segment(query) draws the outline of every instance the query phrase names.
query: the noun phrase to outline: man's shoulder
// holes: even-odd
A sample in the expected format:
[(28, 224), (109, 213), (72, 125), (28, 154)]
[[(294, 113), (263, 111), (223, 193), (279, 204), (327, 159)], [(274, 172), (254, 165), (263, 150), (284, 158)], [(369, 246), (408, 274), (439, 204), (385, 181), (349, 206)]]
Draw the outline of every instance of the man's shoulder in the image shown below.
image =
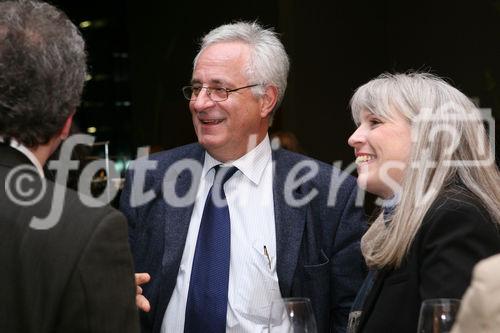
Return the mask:
[(298, 153), (286, 150), (287, 149), (278, 149), (273, 151), (273, 159), (276, 164), (278, 168), (285, 169), (308, 167), (307, 166), (317, 169), (319, 175), (331, 174), (333, 166), (326, 163), (308, 156)]
[(288, 170), (292, 170), (292, 168), (297, 168), (297, 177), (302, 177), (305, 173), (316, 170), (316, 174), (313, 179), (316, 183), (328, 186), (332, 183), (337, 183), (345, 186), (352, 187), (356, 186), (356, 181), (354, 177), (346, 173), (337, 167), (305, 155), (283, 149), (280, 149), (273, 151), (273, 158), (277, 166), (280, 171)]
[(83, 249), (99, 227), (103, 225), (108, 225), (119, 228), (121, 224), (126, 231), (126, 221), (124, 215), (108, 205), (104, 205), (100, 207), (91, 207), (83, 202), (79, 193), (48, 180), (41, 180), (40, 184), (34, 181), (30, 190), (41, 195), (31, 202), (23, 202), (9, 189), (5, 196), (0, 199), (0, 218), (3, 223), (4, 233), (0, 239), (10, 238), (12, 243), (8, 246), (16, 246), (16, 242), (20, 241), (19, 236), (29, 240), (34, 248), (38, 244), (47, 244), (46, 253), (55, 253), (62, 249), (67, 252), (76, 253)]
[[(131, 165), (134, 169), (147, 168), (153, 170), (163, 170), (167, 168), (171, 165), (177, 162), (190, 160), (195, 160), (201, 163), (203, 163), (204, 154), (205, 150), (200, 144), (196, 143), (193, 143), (186, 145), (163, 151), (159, 152), (139, 158), (133, 161)], [(152, 164), (151, 163), (155, 164), (154, 168), (147, 166)]]
[[(48, 231), (58, 238), (62, 248), (66, 246), (68, 242), (61, 239), (71, 240), (71, 252), (76, 253), (82, 251), (97, 239), (101, 240), (106, 239), (110, 241), (115, 241), (127, 232), (127, 221), (123, 213), (103, 202), (97, 204), (96, 199), (71, 189), (66, 189), (65, 197), (63, 201), (62, 212), (59, 221)], [(51, 202), (53, 206), (61, 203), (57, 198), (53, 198)], [(94, 205), (89, 204), (90, 200), (94, 200)]]
[[(98, 206), (92, 206), (85, 203), (85, 200), (96, 200), (91, 198), (84, 194), (75, 191), (71, 189), (66, 189), (65, 203), (67, 206), (63, 208), (63, 213), (73, 215), (82, 220), (82, 223), (88, 223), (92, 221), (97, 224), (107, 217), (116, 217), (117, 219), (124, 218), (123, 214), (116, 209), (112, 207), (108, 204), (103, 203)], [(93, 202), (97, 203), (96, 201)]]
[[(500, 279), (498, 279), (500, 272), (500, 254), (496, 254), (480, 261), (475, 265), (473, 272), (473, 280), (471, 286), (478, 293), (477, 296), (488, 297), (496, 296), (496, 297), (500, 296)], [(500, 306), (499, 302), (496, 301), (499, 299), (494, 297), (492, 298), (497, 306)], [(485, 301), (489, 303), (490, 300), (485, 299)], [(468, 305), (472, 305), (469, 302)]]
[(476, 276), (487, 279), (491, 279), (490, 283), (496, 283), (500, 287), (500, 280), (497, 278), (500, 273), (500, 254), (498, 254), (485, 259), (484, 259), (477, 264), (475, 268), (474, 275), (478, 275)]
[[(51, 210), (57, 209), (55, 205), (62, 205), (60, 218), (52, 229), (55, 232), (60, 232), (64, 234), (72, 234), (76, 237), (85, 238), (90, 237), (102, 223), (116, 223), (126, 225), (126, 221), (123, 214), (109, 205), (88, 196), (87, 195), (68, 188), (64, 188), (57, 184), (51, 181), (47, 181), (47, 196), (42, 204), (46, 208), (49, 204)], [(56, 187), (63, 189), (64, 193), (58, 194)], [(93, 202), (93, 204), (88, 203)]]
[(158, 160), (167, 159), (173, 159), (185, 157), (196, 156), (205, 152), (204, 148), (198, 143), (191, 143), (185, 145), (166, 150), (155, 153), (149, 156), (152, 159)]

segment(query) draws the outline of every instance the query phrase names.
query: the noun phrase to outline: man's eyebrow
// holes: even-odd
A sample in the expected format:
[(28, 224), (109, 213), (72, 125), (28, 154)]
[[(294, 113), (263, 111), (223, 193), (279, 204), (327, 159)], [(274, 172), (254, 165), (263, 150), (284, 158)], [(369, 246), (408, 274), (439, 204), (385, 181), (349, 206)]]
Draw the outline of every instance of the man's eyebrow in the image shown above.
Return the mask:
[[(221, 79), (213, 79), (208, 82), (209, 87), (210, 86), (216, 85), (219, 86), (223, 86), (227, 84), (227, 82)], [(200, 80), (196, 79), (192, 79), (191, 82), (192, 85), (198, 84), (197, 85), (203, 84), (202, 83)]]

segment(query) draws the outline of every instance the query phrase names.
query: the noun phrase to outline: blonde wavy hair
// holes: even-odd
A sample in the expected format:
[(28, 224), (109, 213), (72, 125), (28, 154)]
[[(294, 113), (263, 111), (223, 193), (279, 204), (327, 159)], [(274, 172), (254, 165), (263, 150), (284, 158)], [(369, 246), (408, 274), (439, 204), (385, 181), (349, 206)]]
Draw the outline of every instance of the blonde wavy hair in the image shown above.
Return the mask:
[(494, 161), (494, 153), (488, 139), (480, 112), (476, 106), (462, 93), (439, 77), (428, 73), (411, 72), (400, 74), (385, 73), (358, 88), (350, 101), (354, 121), (359, 124), (361, 111), (367, 111), (388, 120), (394, 119), (394, 112), (398, 112), (411, 124), (412, 142), (410, 156), (405, 168), (399, 201), (393, 213), (391, 223), (385, 224), (383, 214), (379, 215), (362, 239), (361, 244), (362, 251), (368, 266), (377, 268), (386, 267), (399, 267), (406, 256), (427, 212), (438, 196), (443, 193), (447, 186), (458, 181), (474, 195), (482, 204), (496, 224), (500, 226), (500, 173)]

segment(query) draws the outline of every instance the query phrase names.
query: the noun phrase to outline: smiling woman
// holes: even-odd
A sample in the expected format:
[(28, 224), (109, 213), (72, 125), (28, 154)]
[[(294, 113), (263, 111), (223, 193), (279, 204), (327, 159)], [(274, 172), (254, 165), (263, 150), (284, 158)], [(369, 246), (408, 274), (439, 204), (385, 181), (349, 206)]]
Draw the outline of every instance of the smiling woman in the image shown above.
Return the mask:
[(430, 298), (461, 298), (470, 280), (473, 266), (480, 260), (500, 251), (500, 208), (499, 171), (494, 161), (479, 111), (466, 96), (438, 77), (426, 73), (384, 74), (358, 88), (351, 101), (352, 115), (358, 127), (348, 141), (355, 150), (359, 174), (358, 183), (367, 190), (385, 199), (385, 208), (364, 236), (361, 243), (363, 254), (371, 272), (355, 302), (350, 319), (350, 332), (416, 332), (420, 302)]
[(363, 110), (360, 115), (359, 126), (349, 139), (349, 145), (355, 148), (356, 163), (358, 167), (358, 182), (362, 188), (368, 189), (366, 190), (381, 197), (387, 199), (395, 195), (394, 182), (390, 182), (391, 178), (397, 183), (401, 183), (403, 175), (403, 171), (409, 158), (411, 143), (411, 129), (408, 120), (394, 110), (390, 115), (391, 118), (386, 118)]

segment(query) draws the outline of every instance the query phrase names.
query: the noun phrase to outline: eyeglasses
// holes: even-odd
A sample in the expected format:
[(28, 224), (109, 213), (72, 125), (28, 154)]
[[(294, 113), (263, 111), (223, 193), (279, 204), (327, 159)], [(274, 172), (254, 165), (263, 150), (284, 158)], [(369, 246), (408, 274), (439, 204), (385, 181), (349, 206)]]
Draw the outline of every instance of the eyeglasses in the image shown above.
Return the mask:
[(242, 89), (254, 87), (261, 84), (253, 84), (245, 86), (234, 89), (230, 89), (219, 87), (190, 86), (184, 86), (182, 89), (183, 94), (186, 99), (190, 101), (195, 101), (200, 93), (202, 89), (206, 89), (207, 96), (214, 102), (219, 102), (227, 100), (229, 96), (229, 93), (235, 92)]

